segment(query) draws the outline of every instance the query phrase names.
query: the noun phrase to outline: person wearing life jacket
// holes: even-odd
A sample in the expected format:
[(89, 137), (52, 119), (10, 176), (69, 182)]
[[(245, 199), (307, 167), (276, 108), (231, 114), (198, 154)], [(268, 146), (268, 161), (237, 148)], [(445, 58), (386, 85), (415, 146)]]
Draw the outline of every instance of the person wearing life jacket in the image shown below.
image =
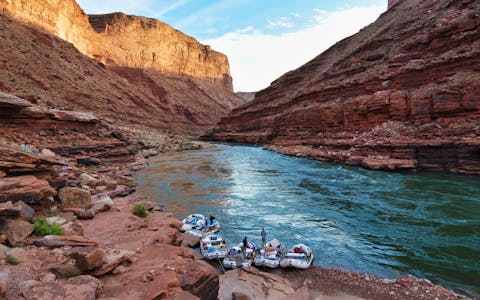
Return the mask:
[(207, 221), (206, 225), (207, 231), (212, 231), (220, 227), (220, 225), (219, 223), (214, 216), (210, 216), (210, 217)]

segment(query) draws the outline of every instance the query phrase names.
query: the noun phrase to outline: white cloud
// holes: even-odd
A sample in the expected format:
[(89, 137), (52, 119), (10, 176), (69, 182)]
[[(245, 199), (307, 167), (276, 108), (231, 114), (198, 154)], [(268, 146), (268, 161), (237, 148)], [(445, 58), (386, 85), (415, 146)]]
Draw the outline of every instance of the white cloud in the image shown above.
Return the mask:
[(278, 20), (274, 21), (267, 19), (268, 27), (271, 28), (292, 28), (294, 27), (294, 23), (290, 21), (291, 20), (287, 17), (280, 17)]
[(203, 41), (203, 43), (211, 45), (215, 50), (225, 53), (229, 58), (236, 91), (257, 91), (267, 87), (271, 82), (287, 72), (304, 64), (340, 40), (357, 32), (362, 28), (375, 20), (387, 8), (384, 6), (350, 8), (335, 12), (326, 13), (322, 11), (318, 11), (314, 18), (314, 25), (299, 31), (275, 35), (265, 34), (251, 27), (226, 34), (218, 38)]

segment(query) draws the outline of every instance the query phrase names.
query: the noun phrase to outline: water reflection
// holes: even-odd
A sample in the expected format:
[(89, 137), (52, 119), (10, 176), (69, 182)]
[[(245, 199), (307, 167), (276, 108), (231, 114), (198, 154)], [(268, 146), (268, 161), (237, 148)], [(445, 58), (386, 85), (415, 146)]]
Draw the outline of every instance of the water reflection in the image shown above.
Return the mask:
[(246, 234), (259, 243), (261, 226), (265, 226), (269, 235), (278, 237), (288, 245), (298, 242), (304, 242), (312, 246), (317, 255), (316, 263), (323, 266), (334, 267), (369, 273), (384, 277), (394, 277), (401, 273), (425, 277), (438, 283), (453, 287), (463, 287), (479, 292), (480, 271), (480, 179), (470, 177), (436, 174), (402, 174), (371, 171), (359, 168), (342, 166), (280, 155), (254, 147), (219, 145), (215, 149), (170, 154), (152, 159), (152, 166), (138, 175), (139, 191), (169, 206), (180, 219), (193, 212), (216, 215), (222, 223), (224, 237), (232, 244), (238, 243)]

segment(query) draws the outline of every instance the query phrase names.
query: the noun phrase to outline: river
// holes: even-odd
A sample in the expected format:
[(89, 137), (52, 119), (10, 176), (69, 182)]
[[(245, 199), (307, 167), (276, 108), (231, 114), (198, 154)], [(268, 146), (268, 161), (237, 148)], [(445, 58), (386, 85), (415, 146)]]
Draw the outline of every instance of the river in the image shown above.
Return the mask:
[(430, 173), (389, 173), (280, 155), (258, 147), (218, 144), (203, 150), (171, 153), (153, 158), (150, 167), (138, 174), (139, 192), (168, 207), (181, 219), (192, 212), (216, 216), (220, 221), (223, 234), (230, 246), (241, 242), (245, 235), (259, 245), (261, 225), (265, 227), (269, 237), (277, 237), (288, 246), (301, 242), (313, 247), (316, 265), (350, 270), (390, 278), (408, 274), (427, 279), (450, 288), (464, 288), (476, 293), (480, 293), (480, 179), (475, 177)]

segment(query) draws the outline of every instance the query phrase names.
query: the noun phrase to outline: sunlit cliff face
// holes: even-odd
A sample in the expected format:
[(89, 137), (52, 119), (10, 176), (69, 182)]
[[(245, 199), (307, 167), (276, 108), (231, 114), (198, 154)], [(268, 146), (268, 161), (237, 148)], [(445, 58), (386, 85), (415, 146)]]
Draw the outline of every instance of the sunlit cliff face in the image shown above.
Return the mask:
[(119, 13), (104, 15), (90, 16), (86, 15), (74, 0), (48, 0), (40, 1), (22, 0), (14, 1), (0, 0), (0, 10), (4, 11), (16, 18), (43, 28), (53, 34), (73, 44), (80, 52), (105, 64), (125, 67), (153, 69), (160, 72), (184, 75), (216, 81), (224, 87), (233, 91), (228, 60), (224, 54), (214, 51), (208, 46), (203, 45), (193, 38), (186, 35), (168, 25), (153, 19), (131, 16)]

